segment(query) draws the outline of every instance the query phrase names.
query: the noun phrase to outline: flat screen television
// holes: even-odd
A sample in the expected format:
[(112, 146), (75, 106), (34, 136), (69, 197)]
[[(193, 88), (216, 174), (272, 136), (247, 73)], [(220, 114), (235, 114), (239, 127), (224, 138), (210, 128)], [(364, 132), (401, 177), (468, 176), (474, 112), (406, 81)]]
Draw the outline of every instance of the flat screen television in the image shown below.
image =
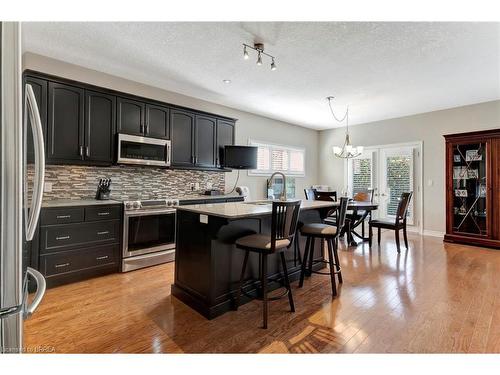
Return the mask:
[(257, 147), (251, 146), (225, 146), (224, 153), (224, 167), (234, 169), (257, 169)]

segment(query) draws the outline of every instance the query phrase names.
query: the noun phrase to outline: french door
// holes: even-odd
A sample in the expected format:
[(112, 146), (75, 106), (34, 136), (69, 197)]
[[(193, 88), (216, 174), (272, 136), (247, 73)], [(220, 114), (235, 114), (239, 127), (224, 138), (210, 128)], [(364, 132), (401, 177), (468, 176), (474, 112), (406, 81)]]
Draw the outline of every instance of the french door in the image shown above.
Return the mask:
[(348, 161), (347, 176), (349, 196), (361, 190), (374, 189), (374, 201), (379, 204), (379, 209), (373, 212), (373, 218), (393, 220), (395, 216), (402, 192), (413, 192), (407, 220), (408, 224), (420, 228), (420, 213), (418, 209), (420, 202), (421, 150), (421, 146), (418, 142), (414, 144), (394, 145), (387, 145), (371, 147), (366, 147), (362, 155)]

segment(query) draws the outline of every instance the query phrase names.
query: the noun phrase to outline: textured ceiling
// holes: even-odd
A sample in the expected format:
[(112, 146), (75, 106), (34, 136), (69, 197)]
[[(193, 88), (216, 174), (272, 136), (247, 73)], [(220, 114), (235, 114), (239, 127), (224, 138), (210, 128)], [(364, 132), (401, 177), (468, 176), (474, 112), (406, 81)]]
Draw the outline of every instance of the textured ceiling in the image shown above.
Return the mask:
[[(25, 50), (165, 89), (307, 127), (322, 129), (338, 126), (331, 118), (325, 97), (331, 94), (337, 98), (335, 108), (340, 114), (350, 104), (350, 123), (356, 124), (498, 99), (500, 95), (500, 23), (372, 23), (366, 22), (332, 23), (203, 23), (199, 22), (143, 23), (78, 23), (23, 23), (23, 41)], [(263, 42), (267, 52), (276, 56), (277, 70), (271, 71), (267, 59), (261, 67), (255, 64), (256, 56), (250, 50), (250, 60), (243, 60), (241, 43), (251, 44), (255, 41)], [(232, 84), (223, 84), (223, 79), (230, 79)]]

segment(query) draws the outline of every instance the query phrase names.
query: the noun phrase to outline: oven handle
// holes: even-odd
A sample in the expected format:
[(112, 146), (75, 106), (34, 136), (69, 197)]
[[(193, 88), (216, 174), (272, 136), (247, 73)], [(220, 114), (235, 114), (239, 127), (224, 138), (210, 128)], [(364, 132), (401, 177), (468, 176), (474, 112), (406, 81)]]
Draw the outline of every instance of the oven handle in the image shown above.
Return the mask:
[(124, 217), (145, 216), (161, 215), (168, 214), (176, 214), (176, 209), (168, 209), (166, 210), (153, 210), (147, 211), (141, 210), (133, 211), (124, 211)]

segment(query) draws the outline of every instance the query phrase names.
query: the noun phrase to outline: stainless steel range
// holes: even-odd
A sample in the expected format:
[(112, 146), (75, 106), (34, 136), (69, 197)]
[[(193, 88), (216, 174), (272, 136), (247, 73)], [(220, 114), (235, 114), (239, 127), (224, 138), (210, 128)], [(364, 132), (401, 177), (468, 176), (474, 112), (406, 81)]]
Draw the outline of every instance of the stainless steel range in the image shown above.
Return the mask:
[(178, 199), (161, 199), (157, 200), (144, 200), (124, 201), (123, 246), (123, 251), (122, 272), (127, 272), (136, 269), (168, 262), (174, 260), (175, 252), (176, 208), (179, 204)]

